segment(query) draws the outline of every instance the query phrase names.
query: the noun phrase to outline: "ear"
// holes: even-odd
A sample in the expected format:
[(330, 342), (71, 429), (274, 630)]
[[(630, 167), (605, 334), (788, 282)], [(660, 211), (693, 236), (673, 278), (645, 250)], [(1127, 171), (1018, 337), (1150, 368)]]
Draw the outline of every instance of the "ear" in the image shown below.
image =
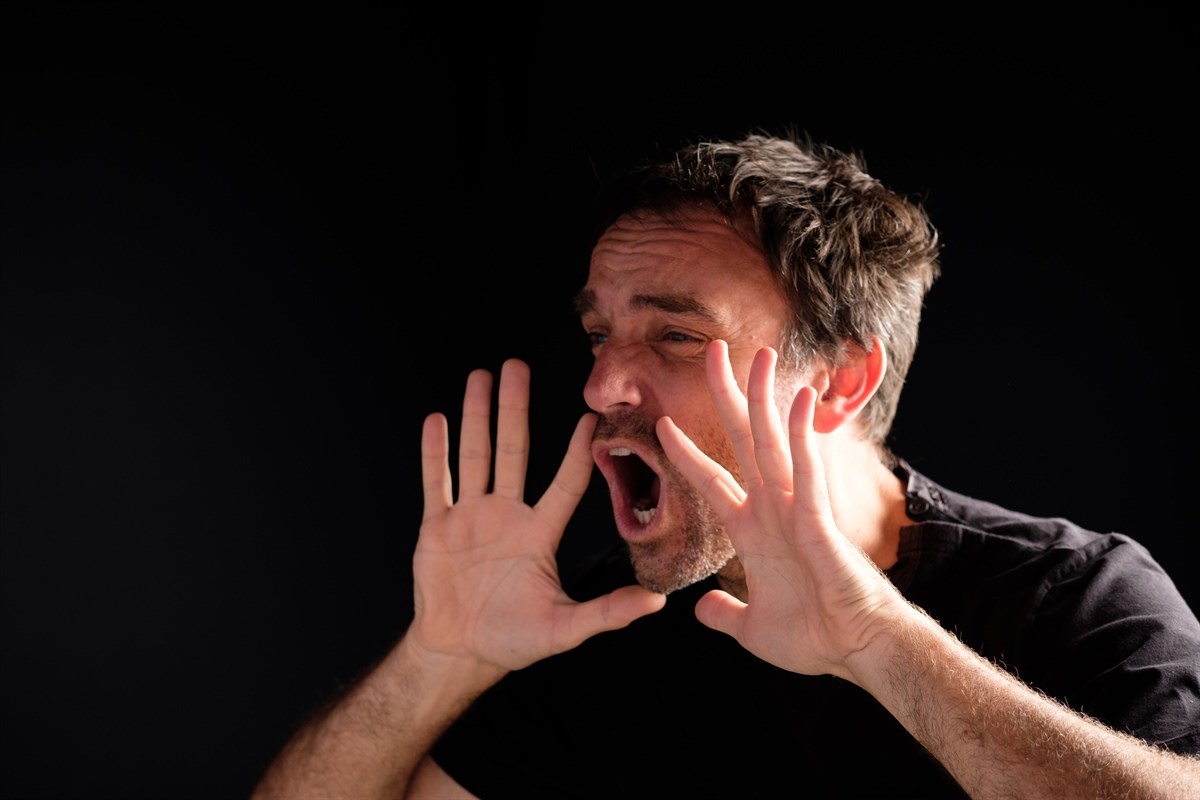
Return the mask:
[(870, 351), (854, 344), (848, 345), (848, 351), (841, 364), (827, 369), (821, 373), (814, 384), (821, 393), (815, 410), (814, 429), (820, 433), (829, 433), (855, 418), (864, 406), (877, 390), (886, 371), (887, 363), (886, 349), (879, 337), (873, 337)]

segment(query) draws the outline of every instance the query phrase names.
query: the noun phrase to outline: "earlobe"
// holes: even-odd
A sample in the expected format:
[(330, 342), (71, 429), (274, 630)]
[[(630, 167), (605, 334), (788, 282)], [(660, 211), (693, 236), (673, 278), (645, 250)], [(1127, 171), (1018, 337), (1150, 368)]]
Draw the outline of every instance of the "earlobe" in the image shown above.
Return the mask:
[(827, 384), (823, 387), (818, 385), (820, 395), (815, 409), (814, 428), (818, 433), (829, 433), (856, 417), (878, 388), (886, 371), (887, 361), (886, 349), (879, 337), (874, 337), (869, 352), (856, 345), (850, 345), (848, 354), (839, 365), (828, 369), (821, 376), (821, 382)]

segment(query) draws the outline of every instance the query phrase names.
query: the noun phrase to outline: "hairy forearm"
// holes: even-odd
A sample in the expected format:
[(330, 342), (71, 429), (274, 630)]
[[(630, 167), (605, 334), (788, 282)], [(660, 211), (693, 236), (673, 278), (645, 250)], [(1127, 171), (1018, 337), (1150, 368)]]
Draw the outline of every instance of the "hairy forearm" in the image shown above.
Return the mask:
[(389, 655), (347, 693), (304, 725), (292, 738), (269, 767), (255, 791), (253, 800), (347, 797), (362, 798), (403, 798), (414, 770), (439, 735), (483, 691), (498, 678), (494, 673), (469, 666), (435, 662), (402, 640)]
[(1110, 800), (1141, 798), (1160, 800), (1192, 800), (1200, 796), (1200, 760), (1182, 757), (1110, 729), (1042, 695), (970, 650), (928, 618), (909, 614), (865, 661), (858, 674), (874, 676), (861, 681), (938, 760), (973, 798), (1045, 798), (1049, 800)]

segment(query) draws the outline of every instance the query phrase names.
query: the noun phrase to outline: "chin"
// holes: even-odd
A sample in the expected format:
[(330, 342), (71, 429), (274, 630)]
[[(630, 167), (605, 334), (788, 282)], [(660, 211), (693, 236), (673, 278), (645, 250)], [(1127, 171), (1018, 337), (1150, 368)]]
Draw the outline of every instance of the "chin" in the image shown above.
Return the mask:
[(645, 588), (658, 593), (667, 594), (692, 585), (715, 574), (736, 555), (726, 537), (722, 536), (717, 541), (711, 539), (704, 543), (689, 542), (682, 548), (673, 548), (661, 540), (646, 542), (627, 542), (627, 548), (638, 583)]

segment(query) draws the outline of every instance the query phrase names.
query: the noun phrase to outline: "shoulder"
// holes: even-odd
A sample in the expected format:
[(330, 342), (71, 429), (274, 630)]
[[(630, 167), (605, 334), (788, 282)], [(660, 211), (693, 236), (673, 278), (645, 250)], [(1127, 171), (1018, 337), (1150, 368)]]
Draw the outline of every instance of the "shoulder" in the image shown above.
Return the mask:
[(945, 488), (902, 461), (896, 472), (905, 481), (909, 516), (917, 523), (902, 534), (902, 559), (906, 551), (919, 551), (922, 558), (935, 560), (940, 556), (952, 556), (961, 562), (977, 561), (997, 570), (1011, 570), (1026, 565), (1037, 568), (1052, 580), (1069, 578), (1073, 572), (1087, 569), (1088, 565), (1103, 561), (1137, 572), (1164, 573), (1162, 568), (1143, 545), (1125, 533), (1093, 531), (1063, 517), (1033, 515)]
[(907, 596), (983, 655), (1001, 663), (1041, 690), (1112, 725), (1181, 752), (1193, 752), (1200, 744), (1200, 623), (1163, 566), (1135, 539), (1123, 533), (1092, 531), (1063, 518), (1033, 516), (946, 489), (912, 470), (905, 475), (913, 524), (903, 532), (900, 562), (888, 573)]
[(908, 488), (910, 515), (916, 523), (903, 531), (898, 562), (888, 574), (912, 601), (954, 624), (1025, 638), (1039, 631), (1062, 637), (1073, 637), (1098, 628), (1125, 629), (1136, 636), (1151, 635), (1173, 640), (1172, 648), (1193, 660), (1200, 651), (1200, 623), (1164, 567), (1137, 540), (1123, 533), (1092, 531), (1064, 518), (1034, 516), (949, 490), (902, 464)]

